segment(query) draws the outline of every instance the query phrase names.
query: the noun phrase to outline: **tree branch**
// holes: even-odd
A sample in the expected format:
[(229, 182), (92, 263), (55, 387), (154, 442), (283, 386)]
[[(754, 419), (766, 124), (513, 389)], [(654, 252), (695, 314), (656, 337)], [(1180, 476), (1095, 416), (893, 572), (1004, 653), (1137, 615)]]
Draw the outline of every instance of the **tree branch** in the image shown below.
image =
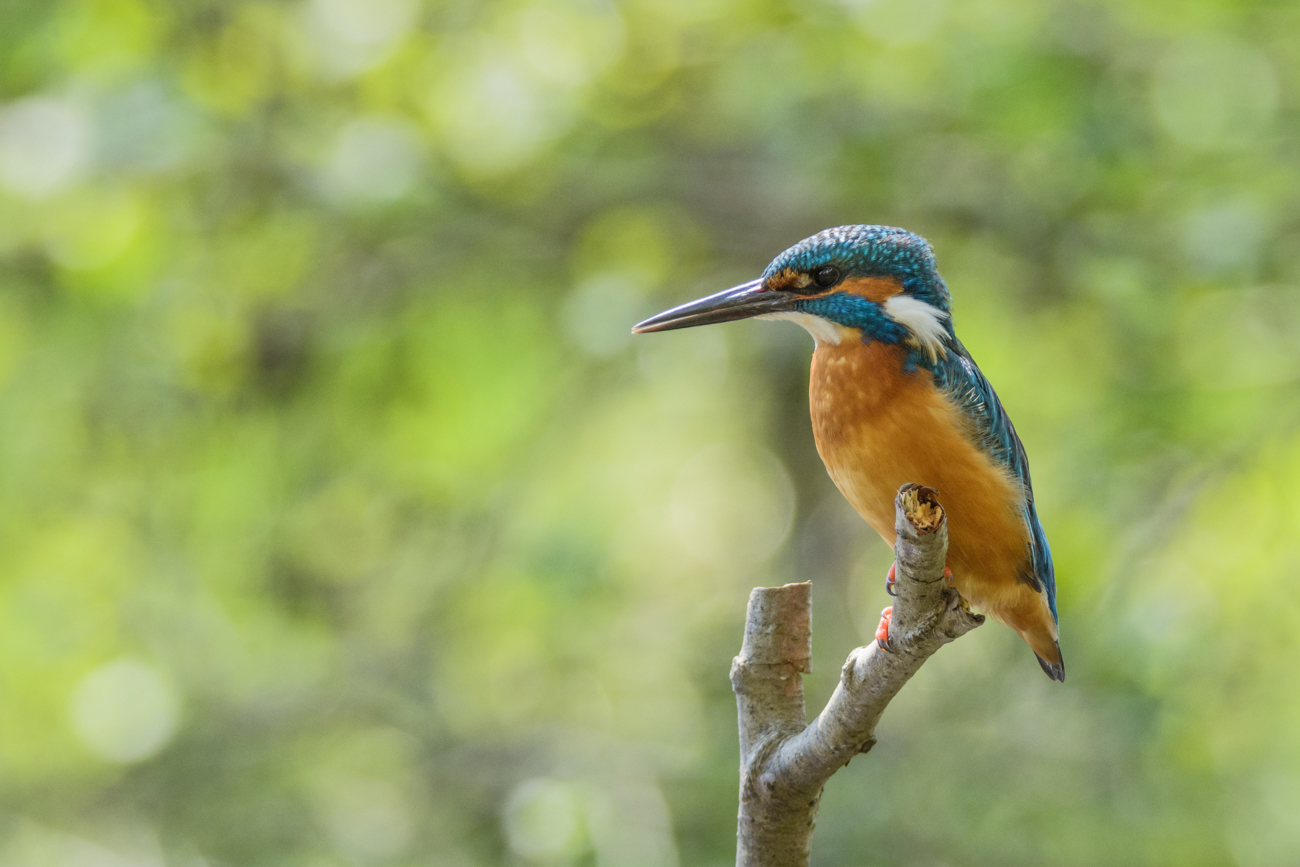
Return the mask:
[(813, 828), (823, 785), (837, 770), (875, 744), (874, 729), (889, 702), (934, 652), (984, 622), (944, 580), (948, 524), (935, 490), (917, 485), (904, 485), (896, 498), (896, 592), (887, 651), (874, 643), (852, 650), (842, 670), (841, 679), (823, 712), (807, 725), (800, 673), (811, 671), (811, 583), (790, 584), (776, 588), (755, 588), (750, 595), (743, 647), (731, 666), (731, 680), (738, 704), (741, 754), (741, 772), (737, 867), (802, 867), (809, 863)]

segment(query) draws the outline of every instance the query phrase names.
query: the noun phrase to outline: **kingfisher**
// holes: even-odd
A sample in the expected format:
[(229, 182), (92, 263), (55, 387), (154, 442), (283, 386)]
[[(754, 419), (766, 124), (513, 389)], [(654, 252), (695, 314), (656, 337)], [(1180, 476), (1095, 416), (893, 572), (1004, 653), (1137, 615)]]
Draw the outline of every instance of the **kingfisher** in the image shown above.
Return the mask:
[[(1037, 513), (1025, 450), (995, 391), (954, 332), (950, 295), (929, 242), (904, 229), (872, 225), (850, 225), (823, 230), (777, 255), (758, 279), (670, 309), (635, 325), (633, 333), (648, 333), (751, 318), (793, 321), (808, 331), (815, 341), (810, 377), (810, 409), (816, 448), (832, 480), (851, 505), (892, 548), (895, 541), (895, 493), (911, 481), (939, 489), (950, 521), (946, 577), (967, 602), (1015, 630), (1034, 652), (1043, 671), (1056, 682), (1065, 680), (1059, 640), (1054, 568), (1048, 541)], [(884, 610), (877, 640), (887, 650), (890, 609)], [(895, 572), (892, 565), (886, 583), (891, 595)]]

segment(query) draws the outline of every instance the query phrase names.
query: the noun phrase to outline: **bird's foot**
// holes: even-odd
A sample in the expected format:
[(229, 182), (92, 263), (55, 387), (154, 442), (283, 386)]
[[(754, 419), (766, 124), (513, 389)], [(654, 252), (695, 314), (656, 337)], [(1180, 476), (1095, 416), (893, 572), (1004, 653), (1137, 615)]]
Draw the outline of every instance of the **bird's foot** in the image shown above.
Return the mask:
[[(896, 578), (896, 562), (890, 566), (887, 576), (886, 587), (886, 593), (892, 597), (897, 597)], [(954, 576), (951, 569), (945, 565), (944, 578), (949, 586), (954, 586)]]
[(875, 637), (878, 646), (883, 650), (888, 650), (889, 632), (890, 621), (892, 616), (893, 607), (891, 606), (882, 610), (881, 619), (876, 632)]

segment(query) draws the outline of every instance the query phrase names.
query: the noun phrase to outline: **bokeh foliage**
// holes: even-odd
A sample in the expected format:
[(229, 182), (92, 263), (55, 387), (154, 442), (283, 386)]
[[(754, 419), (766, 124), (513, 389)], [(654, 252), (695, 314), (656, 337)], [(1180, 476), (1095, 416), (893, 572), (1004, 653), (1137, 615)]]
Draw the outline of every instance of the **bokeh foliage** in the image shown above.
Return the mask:
[(1263, 2), (1084, 0), (538, 0), (534, 2), (21, 0), (0, 5), (0, 864), (11, 865), (720, 865), (732, 859), (737, 755), (728, 674), (750, 585), (814, 578), (816, 591), (815, 706), (830, 692), (847, 649), (871, 636), (890, 553), (840, 501), (813, 452), (804, 393), (809, 340), (792, 326), (750, 323), (632, 339), (626, 329), (645, 313), (751, 278), (784, 246), (828, 225), (863, 221), (904, 226), (930, 237), (954, 294), (957, 330), (997, 387), (1026, 442), (1058, 568), (1068, 684), (1050, 685), (1013, 634), (991, 625), (939, 654), (889, 711), (877, 749), (831, 781), (818, 823), (818, 865), (1288, 865), (1300, 850), (1300, 387), (1299, 5)]

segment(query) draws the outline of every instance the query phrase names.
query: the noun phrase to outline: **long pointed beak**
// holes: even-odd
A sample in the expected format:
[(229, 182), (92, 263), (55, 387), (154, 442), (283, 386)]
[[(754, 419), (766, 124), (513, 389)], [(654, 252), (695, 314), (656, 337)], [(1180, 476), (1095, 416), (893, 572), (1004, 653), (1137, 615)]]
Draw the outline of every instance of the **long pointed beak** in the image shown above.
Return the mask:
[(791, 310), (796, 296), (791, 292), (764, 290), (761, 278), (673, 308), (643, 321), (633, 327), (632, 332), (636, 334), (669, 330), (744, 319), (765, 314)]

